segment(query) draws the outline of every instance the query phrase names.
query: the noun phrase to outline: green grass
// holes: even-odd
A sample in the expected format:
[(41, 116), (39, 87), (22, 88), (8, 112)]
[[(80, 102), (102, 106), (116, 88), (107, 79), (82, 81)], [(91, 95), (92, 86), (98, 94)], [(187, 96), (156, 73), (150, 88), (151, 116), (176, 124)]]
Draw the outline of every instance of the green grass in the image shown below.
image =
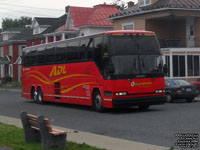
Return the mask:
[[(26, 143), (24, 142), (24, 138), (23, 129), (15, 127), (15, 126), (8, 125), (0, 123), (0, 146), (5, 147), (9, 147), (13, 149), (14, 150), (41, 150), (39, 142)], [(90, 146), (84, 143), (82, 144), (78, 144), (73, 142), (67, 141), (66, 146), (66, 150), (104, 150), (99, 148), (98, 148)], [(51, 150), (58, 150), (55, 148)]]

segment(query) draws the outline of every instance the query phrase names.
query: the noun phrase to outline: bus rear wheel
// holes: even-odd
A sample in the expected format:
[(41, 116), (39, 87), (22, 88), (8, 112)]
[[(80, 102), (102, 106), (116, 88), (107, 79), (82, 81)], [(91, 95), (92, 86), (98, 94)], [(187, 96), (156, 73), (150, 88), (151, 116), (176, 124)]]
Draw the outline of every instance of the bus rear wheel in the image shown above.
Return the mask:
[(93, 108), (98, 112), (103, 112), (104, 110), (102, 103), (102, 97), (99, 91), (97, 90), (96, 90), (93, 95)]
[(37, 103), (37, 92), (36, 92), (34, 87), (32, 87), (31, 92), (31, 97), (35, 103), (36, 101)]
[(37, 103), (40, 104), (44, 104), (43, 95), (42, 89), (39, 87), (37, 91)]

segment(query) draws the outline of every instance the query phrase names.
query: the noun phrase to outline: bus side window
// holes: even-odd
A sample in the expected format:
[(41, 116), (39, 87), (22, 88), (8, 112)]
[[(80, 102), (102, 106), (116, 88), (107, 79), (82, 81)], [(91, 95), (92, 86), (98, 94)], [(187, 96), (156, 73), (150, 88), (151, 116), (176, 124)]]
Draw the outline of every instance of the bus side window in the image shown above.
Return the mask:
[(102, 66), (102, 55), (101, 51), (103, 46), (102, 41), (103, 43), (103, 37), (95, 37), (94, 42), (94, 60), (99, 67), (101, 68)]
[(26, 53), (25, 56), (26, 54), (24, 62), (25, 66), (27, 66), (34, 65), (36, 62), (36, 57), (37, 59), (36, 54), (36, 50), (32, 50), (32, 51)]
[(81, 40), (80, 51), (81, 59), (91, 59), (92, 58), (92, 54), (93, 50), (92, 52), (93, 48), (93, 38), (89, 38), (91, 39), (87, 39)]
[(46, 58), (45, 54), (45, 50), (44, 50), (39, 51), (38, 49), (37, 56), (37, 60), (38, 64), (44, 64), (46, 62), (45, 58)]
[(47, 47), (44, 53), (45, 53), (46, 58), (45, 59), (45, 63), (48, 63), (46, 64), (51, 63), (55, 62), (56, 59), (55, 58), (56, 54), (55, 49), (55, 45), (50, 46), (52, 45), (48, 46), (50, 47), (47, 46)]
[(65, 42), (66, 43), (62, 43), (58, 45), (57, 44), (56, 51), (56, 62), (66, 62), (67, 60), (67, 43)]
[(80, 41), (69, 41), (68, 46), (67, 54), (68, 56), (68, 60), (71, 61), (75, 61), (80, 59), (80, 55), (79, 50)]

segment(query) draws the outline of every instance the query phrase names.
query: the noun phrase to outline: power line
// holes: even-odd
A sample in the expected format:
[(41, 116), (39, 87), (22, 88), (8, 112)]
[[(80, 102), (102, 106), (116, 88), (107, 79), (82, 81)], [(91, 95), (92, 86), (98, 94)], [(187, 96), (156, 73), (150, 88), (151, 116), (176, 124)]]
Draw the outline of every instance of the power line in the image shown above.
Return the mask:
[(9, 10), (10, 11), (14, 11), (19, 13), (28, 14), (41, 16), (52, 17), (52, 16), (41, 14), (32, 13), (23, 11), (15, 10), (10, 9), (6, 8), (4, 8), (0, 7), (0, 9)]
[[(17, 16), (12, 15), (7, 13), (1, 12), (3, 14), (7, 16), (11, 16), (16, 18)], [(2, 18), (2, 17), (1, 16), (1, 18)]]
[(2, 3), (0, 2), (1, 5), (5, 5), (19, 7), (27, 8), (38, 9), (43, 9), (50, 10), (59, 11), (63, 11), (65, 10), (57, 9), (46, 8), (38, 7), (32, 7), (28, 6), (16, 5), (6, 3)]

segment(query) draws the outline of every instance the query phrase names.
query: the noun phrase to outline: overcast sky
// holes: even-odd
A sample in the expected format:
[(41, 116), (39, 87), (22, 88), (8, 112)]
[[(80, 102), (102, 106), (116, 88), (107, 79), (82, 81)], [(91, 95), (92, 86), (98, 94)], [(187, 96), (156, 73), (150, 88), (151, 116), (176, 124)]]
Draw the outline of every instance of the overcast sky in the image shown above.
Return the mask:
[[(108, 5), (109, 4), (117, 0), (55, 0), (57, 1), (51, 0), (0, 0), (0, 26), (1, 28), (2, 19), (7, 17), (8, 18), (19, 18), (20, 16), (35, 17), (58, 17), (64, 14), (65, 12), (65, 6), (71, 5), (72, 6), (91, 7), (98, 4), (103, 4), (105, 1)], [(124, 2), (128, 2), (131, 0), (121, 0)], [(137, 2), (139, 0), (132, 0), (133, 2)]]

